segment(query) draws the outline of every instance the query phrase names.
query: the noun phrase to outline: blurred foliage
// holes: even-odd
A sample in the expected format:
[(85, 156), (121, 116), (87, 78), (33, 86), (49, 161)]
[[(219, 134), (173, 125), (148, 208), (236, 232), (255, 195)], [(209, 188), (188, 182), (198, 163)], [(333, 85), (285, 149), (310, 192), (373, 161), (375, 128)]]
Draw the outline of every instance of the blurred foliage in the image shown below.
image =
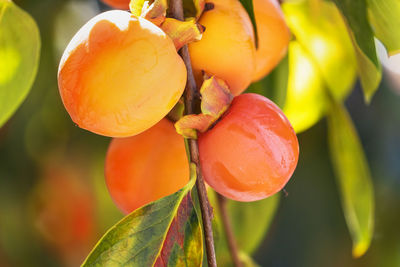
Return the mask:
[[(89, 133), (74, 126), (63, 107), (57, 89), (57, 67), (61, 54), (67, 43), (83, 23), (100, 11), (98, 3), (93, 0), (15, 0), (17, 4), (31, 15), (39, 26), (42, 42), (42, 50), (38, 75), (29, 96), (12, 118), (0, 130), (0, 266), (77, 266), (106, 231), (123, 217), (116, 208), (108, 195), (103, 176), (104, 158), (109, 139)], [(371, 241), (371, 247), (364, 256), (356, 260), (351, 255), (352, 243), (347, 231), (343, 214), (340, 208), (340, 195), (333, 176), (334, 171), (329, 160), (327, 137), (328, 130), (322, 117), (328, 109), (319, 109), (306, 103), (293, 109), (300, 112), (309, 108), (318, 115), (313, 119), (305, 119), (304, 133), (299, 135), (301, 156), (297, 170), (286, 189), (290, 194), (280, 199), (280, 207), (275, 211), (279, 196), (254, 204), (242, 203), (236, 208), (234, 203), (230, 204), (234, 227), (239, 238), (239, 248), (244, 251), (240, 257), (250, 265), (254, 263), (249, 254), (254, 254), (254, 261), (261, 266), (349, 266), (384, 267), (400, 266), (400, 238), (398, 231), (400, 216), (396, 209), (400, 204), (400, 116), (400, 98), (384, 82), (368, 107), (364, 104), (359, 84), (346, 102), (346, 106), (357, 130), (367, 158), (370, 163), (376, 200), (375, 231)], [(303, 71), (302, 80), (311, 79), (311, 85), (305, 89), (324, 88), (310, 98), (317, 97), (320, 92), (325, 106), (326, 90), (332, 91), (332, 84), (343, 83), (343, 98), (350, 93), (354, 68), (354, 59), (347, 51), (344, 62), (337, 50), (340, 45), (348, 46), (348, 41), (341, 41), (327, 54), (335, 64), (334, 71), (321, 65), (319, 51), (311, 45), (316, 33), (324, 37), (344, 26), (330, 26), (331, 20), (322, 23), (316, 15), (316, 22), (296, 30), (304, 21), (291, 26), (293, 37), (287, 58), (265, 79), (252, 85), (250, 90), (266, 95), (283, 107), (290, 96), (290, 88), (299, 84), (291, 82), (294, 68)], [(358, 42), (361, 38), (371, 39), (371, 32), (357, 34), (370, 34), (366, 37), (350, 35), (356, 56), (358, 72), (361, 76), (361, 84), (370, 83), (368, 94), (372, 95), (380, 79), (380, 65), (372, 56), (373, 49), (363, 49)], [(371, 0), (368, 9), (368, 18), (374, 26), (373, 31), (387, 46), (389, 51), (394, 51), (392, 44), (398, 36), (389, 37), (377, 23), (389, 23), (375, 18), (383, 16)], [(250, 224), (253, 217), (254, 232), (263, 232), (269, 229), (269, 233), (259, 248), (252, 252), (260, 241), (260, 236), (244, 235), (239, 223)], [(78, 222), (79, 227), (72, 227), (69, 213), (80, 212), (79, 204), (87, 215), (84, 224)], [(361, 6), (360, 10), (348, 9), (344, 1), (337, 0), (338, 7), (347, 12), (360, 12), (362, 18), (366, 18), (366, 6)], [(388, 17), (397, 18), (395, 9), (384, 12)], [(62, 248), (70, 242), (77, 242), (73, 250)], [(301, 7), (291, 11), (301, 19)], [(346, 32), (342, 29), (336, 39), (342, 40)], [(337, 15), (325, 15), (321, 18), (338, 19)], [(68, 240), (74, 232), (79, 233), (76, 239)], [(300, 58), (302, 63), (293, 63), (295, 58)], [(216, 231), (217, 236), (223, 237), (222, 231)], [(246, 216), (246, 220), (241, 223), (241, 216)], [(65, 194), (76, 197), (61, 197)], [(355, 26), (349, 23), (351, 30)]]
[(40, 49), (40, 41), (39, 30), (35, 22), (31, 16), (17, 6), (13, 2), (6, 0), (0, 0), (0, 60), (0, 127), (4, 124), (7, 119), (12, 115), (27, 95), (33, 83), (38, 69)]
[(374, 229), (374, 196), (370, 170), (356, 131), (351, 120), (345, 108), (338, 102), (332, 100), (331, 108), (329, 113), (328, 120), (329, 131), (328, 134), (330, 151), (333, 163), (341, 193), (341, 199), (345, 217), (351, 234), (353, 239), (353, 257), (361, 257), (366, 251), (369, 248)]

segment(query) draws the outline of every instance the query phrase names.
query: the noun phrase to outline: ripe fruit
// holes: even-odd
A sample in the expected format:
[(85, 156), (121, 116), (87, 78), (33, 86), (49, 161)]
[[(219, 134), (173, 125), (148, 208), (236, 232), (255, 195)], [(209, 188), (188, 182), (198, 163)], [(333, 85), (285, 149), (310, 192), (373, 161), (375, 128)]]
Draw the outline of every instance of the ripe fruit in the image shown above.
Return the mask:
[(105, 3), (111, 7), (119, 9), (128, 10), (129, 8), (129, 6), (130, 0), (100, 0)]
[(129, 12), (113, 10), (103, 13), (93, 18), (78, 31), (65, 50), (60, 63), (58, 77), (59, 90), (64, 104), (73, 121), (80, 127), (101, 135), (116, 137), (123, 137), (135, 135), (146, 130), (158, 122), (169, 112), (179, 99), (184, 89), (186, 81), (186, 69), (184, 63), (178, 54), (171, 39), (159, 28), (145, 19), (132, 16)]
[(107, 154), (105, 168), (106, 183), (113, 200), (124, 213), (129, 213), (138, 208), (153, 201), (171, 194), (177, 191), (186, 185), (189, 180), (189, 165), (186, 155), (184, 141), (182, 137), (176, 133), (175, 129), (172, 123), (166, 119), (164, 119), (150, 129), (136, 136), (127, 138), (113, 139), (109, 147)]
[(199, 136), (199, 149), (201, 166), (205, 180), (215, 190), (226, 197), (239, 201), (254, 201), (268, 197), (282, 189), (291, 176), (297, 164), (299, 149), (296, 134), (284, 114), (273, 102), (262, 96), (255, 94), (244, 94), (234, 98), (229, 109), (212, 129)]
[(201, 77), (201, 70), (216, 76), (226, 81), (234, 95), (238, 95), (246, 89), (251, 82), (255, 66), (255, 57), (254, 34), (251, 22), (245, 10), (238, 0), (220, 0), (218, 1), (213, 1), (214, 7), (212, 10), (205, 11), (200, 18), (199, 23), (203, 25), (206, 29), (200, 41), (189, 44), (189, 49), (191, 57), (193, 68), (197, 77)]
[(290, 37), (290, 32), (285, 22), (283, 14), (277, 1), (275, 0), (254, 0), (254, 11), (257, 25), (258, 37), (258, 48), (256, 51), (256, 67), (253, 76), (253, 80), (256, 81), (262, 78), (266, 75), (276, 66), (286, 53)]

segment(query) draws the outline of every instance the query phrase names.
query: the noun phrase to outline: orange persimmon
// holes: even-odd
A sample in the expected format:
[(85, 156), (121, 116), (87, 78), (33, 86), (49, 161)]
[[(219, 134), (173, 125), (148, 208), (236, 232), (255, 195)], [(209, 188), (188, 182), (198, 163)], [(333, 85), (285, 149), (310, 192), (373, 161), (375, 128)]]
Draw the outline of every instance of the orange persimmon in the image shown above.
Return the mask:
[(258, 47), (256, 51), (256, 67), (253, 76), (253, 80), (256, 81), (262, 78), (266, 75), (276, 66), (286, 53), (290, 39), (290, 32), (286, 23), (281, 9), (279, 3), (275, 0), (254, 0), (254, 12), (257, 26), (258, 36)]
[(112, 198), (118, 207), (125, 213), (129, 213), (138, 208), (144, 205), (173, 193), (185, 186), (189, 180), (189, 164), (187, 159), (183, 137), (177, 134), (172, 123), (166, 119), (164, 119), (148, 130), (136, 136), (125, 138), (116, 138), (111, 141), (106, 157), (105, 170), (106, 183)]
[(189, 44), (189, 49), (193, 68), (198, 79), (201, 80), (201, 72), (204, 71), (226, 81), (229, 86), (232, 93), (237, 95), (244, 91), (251, 83), (255, 67), (255, 54), (254, 33), (251, 21), (245, 9), (238, 0), (221, 0), (217, 1), (206, 1), (214, 6), (212, 9), (204, 12), (200, 18), (199, 23), (206, 28), (200, 41)]
[(74, 122), (80, 127), (98, 134), (113, 137), (122, 137), (133, 136), (146, 130), (161, 120), (176, 104), (184, 90), (186, 82), (186, 69), (183, 61), (177, 53), (173, 42), (162, 30), (152, 23), (142, 18), (138, 18), (125, 11), (115, 10), (97, 15), (82, 27), (73, 38), (67, 47), (62, 57), (59, 68), (58, 77), (59, 90), (65, 107)]

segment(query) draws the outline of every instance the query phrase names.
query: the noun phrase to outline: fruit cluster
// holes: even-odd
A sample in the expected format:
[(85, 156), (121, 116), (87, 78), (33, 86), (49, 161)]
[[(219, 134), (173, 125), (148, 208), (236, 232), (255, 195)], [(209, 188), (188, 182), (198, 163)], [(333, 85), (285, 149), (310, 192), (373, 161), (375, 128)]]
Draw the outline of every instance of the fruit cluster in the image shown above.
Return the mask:
[[(188, 45), (195, 77), (204, 99), (209, 96), (214, 97), (208, 104), (213, 108), (223, 106), (212, 116), (202, 109), (197, 118), (185, 116), (180, 119), (199, 130), (198, 141), (202, 172), (207, 183), (220, 194), (239, 201), (253, 201), (267, 197), (281, 190), (293, 173), (297, 163), (299, 150), (296, 134), (282, 111), (267, 98), (254, 94), (241, 94), (252, 82), (261, 79), (275, 67), (286, 52), (290, 36), (278, 3), (274, 0), (254, 0), (254, 7), (259, 39), (257, 47), (252, 23), (246, 11), (238, 0), (194, 1), (196, 11), (192, 18), (182, 22), (166, 17), (167, 5), (164, 0), (156, 0), (141, 6), (132, 0), (130, 8), (132, 13), (120, 10), (109, 11), (98, 15), (85, 24), (75, 35), (65, 50), (60, 63), (58, 75), (59, 89), (65, 107), (74, 122), (80, 127), (101, 135), (113, 137), (107, 154), (105, 172), (107, 186), (113, 199), (121, 210), (128, 213), (141, 206), (172, 193), (183, 187), (189, 180), (189, 168), (183, 137), (177, 133), (172, 122), (166, 117), (178, 102), (184, 91), (187, 79), (187, 71), (184, 62), (177, 52), (184, 44)], [(129, 1), (103, 0), (108, 4), (116, 8), (128, 9)], [(218, 97), (222, 88), (227, 88), (229, 101), (225, 103)], [(201, 129), (194, 126), (198, 120), (206, 121), (208, 126)], [(181, 124), (178, 120), (176, 127), (179, 133)]]

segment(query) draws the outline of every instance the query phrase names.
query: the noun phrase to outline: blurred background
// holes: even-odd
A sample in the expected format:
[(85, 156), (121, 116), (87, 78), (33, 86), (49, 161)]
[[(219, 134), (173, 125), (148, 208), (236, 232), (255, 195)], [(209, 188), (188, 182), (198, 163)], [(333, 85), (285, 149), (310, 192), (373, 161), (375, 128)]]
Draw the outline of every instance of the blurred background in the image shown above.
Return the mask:
[[(29, 96), (10, 120), (0, 130), (0, 266), (78, 266), (103, 234), (123, 216), (112, 203), (105, 185), (103, 172), (105, 153), (110, 139), (83, 130), (74, 125), (62, 105), (57, 86), (57, 70), (60, 57), (67, 44), (77, 30), (104, 7), (94, 0), (16, 0), (15, 3), (32, 15), (38, 24), (42, 40), (41, 60), (38, 75)], [(361, 259), (353, 259), (351, 252), (352, 245), (341, 207), (338, 189), (328, 152), (326, 119), (322, 119), (312, 127), (298, 136), (301, 154), (296, 172), (286, 188), (287, 196), (282, 195), (279, 208), (263, 243), (254, 255), (255, 261), (262, 266), (400, 266), (400, 141), (400, 59), (395, 57), (388, 59), (382, 46), (378, 46), (381, 60), (384, 66), (383, 80), (370, 105), (365, 104), (358, 83), (345, 102), (358, 132), (371, 168), (376, 198), (375, 231), (371, 247)]]

